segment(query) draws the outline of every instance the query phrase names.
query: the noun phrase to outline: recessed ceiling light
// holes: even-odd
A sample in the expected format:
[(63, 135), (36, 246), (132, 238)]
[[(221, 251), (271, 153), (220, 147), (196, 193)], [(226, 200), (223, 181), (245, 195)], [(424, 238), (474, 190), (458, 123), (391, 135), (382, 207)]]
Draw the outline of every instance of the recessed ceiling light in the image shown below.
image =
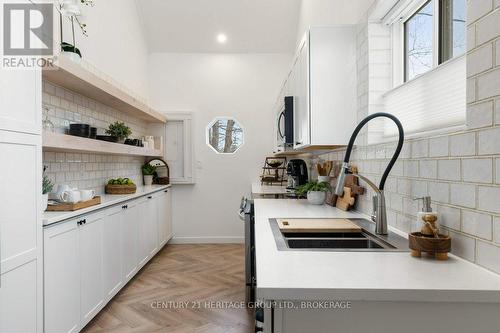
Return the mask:
[(222, 44), (226, 43), (227, 39), (227, 36), (225, 34), (221, 33), (222, 34), (218, 34), (217, 37), (217, 41)]

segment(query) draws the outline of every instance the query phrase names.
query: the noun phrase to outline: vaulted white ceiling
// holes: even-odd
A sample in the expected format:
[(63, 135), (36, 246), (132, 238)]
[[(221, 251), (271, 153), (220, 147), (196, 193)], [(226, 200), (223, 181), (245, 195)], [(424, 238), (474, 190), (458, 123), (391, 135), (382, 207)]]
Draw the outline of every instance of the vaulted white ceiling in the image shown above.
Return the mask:
[[(292, 52), (295, 47), (300, 6), (300, 0), (136, 0), (139, 13), (143, 24), (145, 37), (147, 41), (149, 52), (215, 52), (244, 53), (271, 53)], [(216, 37), (220, 32), (227, 35), (227, 43), (223, 44), (217, 43)]]

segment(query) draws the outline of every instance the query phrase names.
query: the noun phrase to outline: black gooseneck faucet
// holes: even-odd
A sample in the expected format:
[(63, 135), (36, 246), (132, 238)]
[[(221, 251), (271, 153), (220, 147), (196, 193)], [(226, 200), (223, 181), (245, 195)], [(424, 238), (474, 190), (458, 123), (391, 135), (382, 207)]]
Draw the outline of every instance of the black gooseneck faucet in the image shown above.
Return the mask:
[(390, 172), (399, 156), (403, 146), (404, 138), (404, 132), (403, 127), (398, 118), (391, 114), (390, 113), (373, 113), (361, 121), (355, 129), (350, 139), (345, 155), (344, 160), (338, 179), (337, 185), (334, 193), (339, 196), (343, 194), (345, 179), (345, 175), (351, 173), (349, 165), (350, 156), (357, 136), (366, 123), (375, 118), (384, 117), (391, 119), (397, 125), (399, 134), (398, 145), (393, 155), (382, 176), (380, 183), (378, 187), (372, 182), (364, 176), (357, 174), (353, 174), (367, 183), (376, 193), (373, 197), (373, 208), (372, 221), (376, 223), (376, 234), (385, 235), (388, 233), (386, 209), (384, 191), (385, 183)]

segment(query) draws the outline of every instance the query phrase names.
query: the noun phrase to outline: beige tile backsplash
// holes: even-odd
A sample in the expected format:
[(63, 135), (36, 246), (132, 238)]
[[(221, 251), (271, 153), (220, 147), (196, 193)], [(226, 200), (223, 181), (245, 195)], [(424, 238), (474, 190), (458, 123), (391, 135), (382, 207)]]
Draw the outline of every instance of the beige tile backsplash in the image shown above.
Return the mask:
[[(47, 168), (46, 174), (55, 184), (65, 184), (82, 189), (94, 189), (99, 193), (104, 192), (104, 186), (110, 178), (127, 177), (131, 179), (137, 184), (142, 184), (142, 177), (140, 168), (144, 161), (144, 157), (107, 155), (80, 153), (44, 152), (43, 157), (43, 163)], [(146, 122), (136, 119), (93, 100), (63, 88), (44, 81), (43, 105), (49, 108), (49, 119), (54, 124), (56, 132), (64, 132), (68, 127), (70, 123), (86, 123), (98, 128), (98, 134), (103, 134), (108, 125), (116, 121), (125, 122), (132, 130), (132, 138), (140, 138), (146, 134)]]

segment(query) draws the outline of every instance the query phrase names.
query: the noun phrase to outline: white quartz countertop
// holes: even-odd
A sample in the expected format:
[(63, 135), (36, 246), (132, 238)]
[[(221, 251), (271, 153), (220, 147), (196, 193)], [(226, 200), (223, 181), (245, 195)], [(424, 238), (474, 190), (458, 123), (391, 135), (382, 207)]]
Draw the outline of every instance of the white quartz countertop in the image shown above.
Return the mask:
[(438, 261), (424, 257), (418, 258), (411, 257), (409, 252), (346, 252), (278, 251), (269, 222), (269, 218), (367, 218), (362, 214), (355, 212), (347, 212), (328, 206), (316, 206), (308, 204), (306, 200), (287, 199), (283, 200), (255, 199), (256, 266), (257, 274), (257, 297), (262, 300), (315, 300), (392, 301), (457, 302), (489, 302), (500, 303), (500, 276), (451, 254), (448, 261)]
[(252, 194), (255, 195), (266, 195), (281, 194), (285, 194), (287, 193), (286, 186), (282, 186), (274, 185), (275, 186), (267, 185), (263, 185), (259, 182), (257, 183), (252, 183)]
[(107, 207), (156, 192), (166, 189), (171, 187), (171, 185), (154, 185), (148, 186), (137, 187), (137, 191), (133, 194), (123, 195), (118, 195), (100, 194), (101, 198), (101, 204), (82, 209), (75, 211), (51, 212), (44, 212), (42, 218), (44, 227), (45, 226), (65, 220), (73, 218), (80, 215), (85, 214)]

